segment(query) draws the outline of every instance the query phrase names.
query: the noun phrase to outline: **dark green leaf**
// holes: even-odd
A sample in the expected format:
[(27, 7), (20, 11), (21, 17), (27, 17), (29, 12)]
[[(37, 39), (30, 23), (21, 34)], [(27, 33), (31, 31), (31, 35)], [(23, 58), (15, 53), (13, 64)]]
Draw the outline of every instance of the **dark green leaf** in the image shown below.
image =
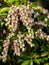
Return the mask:
[(1, 28), (4, 24), (4, 22), (0, 22), (0, 26)]

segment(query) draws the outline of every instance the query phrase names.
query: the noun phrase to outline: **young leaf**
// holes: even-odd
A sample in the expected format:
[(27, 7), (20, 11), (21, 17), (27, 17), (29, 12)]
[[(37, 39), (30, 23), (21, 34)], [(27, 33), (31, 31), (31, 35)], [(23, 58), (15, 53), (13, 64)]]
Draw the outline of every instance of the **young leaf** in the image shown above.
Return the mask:
[(3, 13), (7, 12), (11, 9), (9, 7), (5, 7), (0, 10), (0, 14)]
[(40, 65), (40, 63), (38, 59), (34, 59), (34, 62)]
[(44, 57), (48, 55), (48, 52), (42, 52), (41, 55), (41, 57)]
[(14, 0), (7, 0), (7, 2), (6, 0), (7, 4), (11, 5), (16, 1)]
[(33, 65), (33, 60), (30, 60), (30, 65)]
[(45, 63), (44, 65), (49, 65), (49, 63)]
[(31, 60), (26, 60), (20, 65), (29, 65), (30, 61)]
[(29, 6), (33, 7), (37, 7), (37, 4), (34, 3)]

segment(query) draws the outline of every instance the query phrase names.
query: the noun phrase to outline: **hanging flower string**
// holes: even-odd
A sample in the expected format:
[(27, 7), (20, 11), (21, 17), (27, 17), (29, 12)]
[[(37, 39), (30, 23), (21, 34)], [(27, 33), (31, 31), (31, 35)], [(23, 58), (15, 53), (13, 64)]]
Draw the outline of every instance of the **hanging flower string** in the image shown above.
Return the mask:
[[(16, 54), (16, 55), (20, 56), (21, 53), (21, 51), (24, 51), (25, 50), (25, 44), (24, 41), (26, 41), (30, 45), (30, 47), (34, 47), (34, 44), (32, 42), (33, 39), (34, 39), (34, 33), (32, 28), (32, 26), (35, 26), (35, 25), (40, 26), (41, 24), (42, 26), (47, 27), (47, 24), (46, 24), (40, 21), (40, 19), (38, 19), (39, 13), (37, 13), (34, 11), (34, 8), (30, 8), (29, 5), (25, 6), (25, 5), (18, 5), (17, 7), (16, 5), (12, 5), (12, 7), (10, 7), (10, 11), (8, 12), (8, 15), (5, 23), (5, 26), (8, 26), (9, 25), (10, 30), (9, 30), (8, 36), (6, 37), (6, 39), (4, 40), (4, 42), (3, 42), (3, 50), (1, 56), (0, 56), (0, 59), (2, 59), (3, 62), (5, 62), (7, 60), (8, 49), (10, 44), (13, 46), (13, 50), (14, 50), (14, 55)], [(46, 33), (42, 32), (42, 28), (39, 29), (37, 32), (35, 32), (35, 35), (38, 36), (40, 39), (42, 38), (43, 39), (45, 38), (47, 41), (49, 41), (49, 35), (46, 34)], [(19, 26), (21, 26), (20, 23), (22, 23), (24, 27), (25, 26), (27, 28), (28, 32), (27, 34), (23, 34), (23, 32), (22, 31), (20, 31)], [(42, 11), (43, 12), (43, 14), (46, 14), (47, 18), (49, 18), (48, 11), (39, 7), (37, 8), (41, 10), (44, 10), (44, 12)], [(17, 33), (17, 39), (14, 40), (12, 40), (12, 42), (10, 40)], [(37, 21), (35, 21), (35, 18), (37, 18)], [(35, 15), (32, 17), (32, 15)], [(45, 19), (47, 21), (47, 19)], [(20, 50), (22, 50), (20, 51)], [(13, 43), (13, 44), (12, 44)]]

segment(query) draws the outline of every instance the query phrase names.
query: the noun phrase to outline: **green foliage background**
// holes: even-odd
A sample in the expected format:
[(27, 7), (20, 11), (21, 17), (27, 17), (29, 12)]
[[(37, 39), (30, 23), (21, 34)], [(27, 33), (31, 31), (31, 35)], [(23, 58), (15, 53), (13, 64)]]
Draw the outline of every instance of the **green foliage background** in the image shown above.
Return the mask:
[[(29, 48), (29, 46), (26, 47), (26, 50), (22, 53), (20, 57), (14, 56), (13, 56), (10, 48), (10, 53), (11, 51), (10, 55), (8, 55), (7, 60), (7, 62), (3, 63), (4, 62), (0, 61), (0, 65), (49, 65), (49, 42), (45, 41), (47, 40), (42, 40), (41, 38), (41, 40), (37, 37), (35, 37), (33, 41), (34, 45), (35, 43), (35, 48)], [(5, 19), (7, 16), (7, 12), (9, 11), (9, 7), (13, 4), (19, 5), (18, 4), (20, 5), (21, 4), (26, 4), (28, 0), (7, 0), (5, 3), (4, 0), (0, 0), (0, 31), (3, 30), (3, 26), (4, 26)], [(0, 55), (2, 51), (2, 48), (3, 36), (1, 32), (0, 33)], [(32, 1), (33, 2), (32, 7), (36, 7), (37, 6), (35, 2), (35, 0)], [(22, 31), (26, 33), (26, 29), (25, 31), (23, 26), (22, 25), (21, 30), (24, 30)], [(48, 34), (49, 32), (49, 27), (47, 30)], [(48, 24), (49, 26), (49, 22), (48, 20)], [(8, 29), (10, 28), (5, 28)], [(38, 11), (38, 10), (37, 9), (37, 11)], [(40, 14), (40, 16), (41, 16), (41, 15)], [(42, 18), (43, 18), (43, 17), (42, 16)], [(14, 36), (14, 38), (15, 38), (15, 37)], [(30, 1), (31, 1), (31, 0), (30, 0)]]

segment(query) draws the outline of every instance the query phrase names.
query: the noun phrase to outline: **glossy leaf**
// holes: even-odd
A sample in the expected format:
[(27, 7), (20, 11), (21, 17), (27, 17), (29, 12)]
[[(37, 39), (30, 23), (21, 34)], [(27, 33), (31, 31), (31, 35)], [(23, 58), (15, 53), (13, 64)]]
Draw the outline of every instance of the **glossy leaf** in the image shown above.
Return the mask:
[(42, 52), (41, 55), (41, 57), (44, 57), (48, 55), (48, 52)]
[(0, 10), (0, 14), (3, 13), (7, 12), (11, 9), (9, 7), (5, 7)]
[(39, 60), (38, 59), (34, 59), (34, 61), (35, 63), (40, 64)]
[(30, 61), (31, 60), (26, 60), (20, 65), (29, 65)]
[(30, 60), (30, 65), (33, 65), (33, 60)]

